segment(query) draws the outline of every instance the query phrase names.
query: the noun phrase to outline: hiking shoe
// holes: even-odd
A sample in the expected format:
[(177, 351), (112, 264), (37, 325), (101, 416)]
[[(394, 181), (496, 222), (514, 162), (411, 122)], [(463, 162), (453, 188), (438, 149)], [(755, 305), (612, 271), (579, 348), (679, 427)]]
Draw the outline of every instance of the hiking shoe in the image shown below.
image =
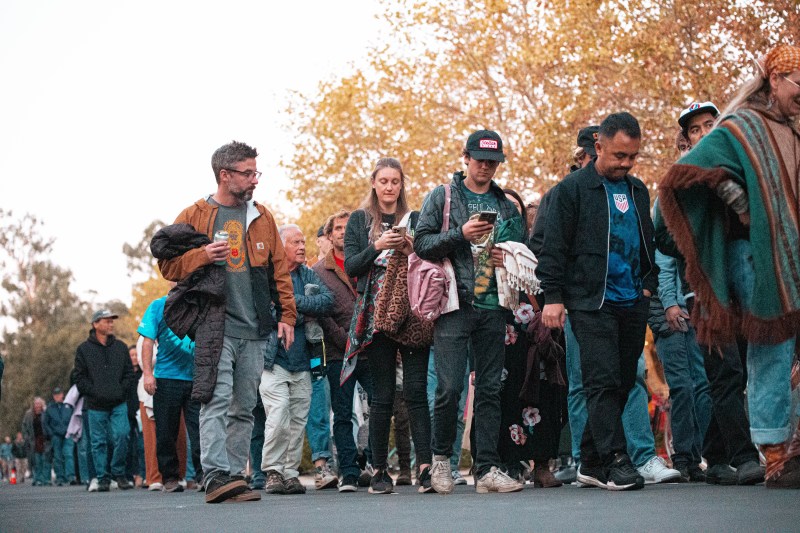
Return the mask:
[(110, 480), (106, 478), (107, 479), (101, 479), (98, 484), (98, 487), (97, 492), (110, 492), (111, 482)]
[(453, 492), (454, 488), (454, 481), (452, 476), (450, 463), (448, 457), (441, 455), (434, 455), (430, 469), (431, 483), (432, 488), (439, 494), (449, 494)]
[(338, 492), (357, 492), (359, 484), (358, 481), (358, 477), (351, 475), (349, 476), (345, 476), (341, 481), (338, 488)]
[(764, 481), (765, 473), (765, 468), (755, 461), (747, 461), (738, 467), (736, 473), (738, 485), (753, 485)]
[(97, 478), (92, 478), (87, 488), (88, 493), (89, 492), (98, 492), (99, 488), (99, 482)]
[(603, 468), (598, 466), (596, 467), (591, 467), (582, 463), (578, 469), (576, 475), (576, 480), (581, 487), (596, 487), (605, 489), (607, 480)]
[(177, 480), (168, 480), (163, 485), (163, 491), (172, 493), (175, 492), (183, 492), (184, 489)]
[(638, 472), (647, 484), (667, 482), (675, 482), (679, 481), (681, 477), (681, 473), (677, 470), (668, 467), (665, 461), (662, 457), (655, 455), (641, 467), (637, 468)]
[(358, 487), (370, 487), (371, 480), (375, 473), (375, 471), (371, 464), (366, 463), (364, 468), (361, 473), (358, 479)]
[(432, 486), (431, 481), (431, 472), (430, 474), (431, 467), (429, 466), (423, 469), (422, 471), (417, 473), (418, 489), (418, 493), (428, 493), (435, 492)]
[(226, 474), (219, 474), (206, 481), (205, 488), (206, 493), (205, 498), (206, 503), (219, 503), (244, 492), (247, 490), (247, 486), (243, 479), (234, 479)]
[(368, 492), (372, 494), (391, 494), (393, 491), (393, 482), (386, 469), (377, 470), (371, 479), (371, 481)]
[(327, 463), (322, 466), (315, 469), (314, 481), (316, 490), (322, 490), (336, 487), (338, 485), (339, 481), (338, 477), (334, 474)]
[(159, 482), (155, 482), (148, 486), (148, 490), (151, 491), (159, 491), (163, 490), (164, 486), (163, 484)]
[(261, 496), (258, 491), (254, 491), (246, 487), (244, 491), (229, 498), (223, 501), (226, 503), (236, 503), (240, 502), (261, 501)]
[(523, 483), (511, 477), (493, 465), (490, 470), (478, 479), (475, 486), (477, 493), (487, 493), (491, 492), (504, 493), (521, 491), (524, 487)]
[(710, 484), (728, 486), (737, 484), (738, 480), (735, 469), (726, 464), (717, 464), (710, 467), (706, 470), (706, 483)]
[[(608, 470), (606, 489), (614, 491), (641, 489), (644, 485), (644, 479), (633, 466), (627, 454), (617, 453)], [(675, 472), (678, 476), (681, 474)]]
[(400, 486), (408, 486), (412, 485), (411, 473), (409, 469), (402, 469), (398, 475), (395, 481), (395, 485)]
[(274, 470), (268, 470), (266, 473), (266, 481), (264, 490), (268, 494), (286, 494), (285, 476)]
[(293, 477), (285, 480), (284, 482), (285, 494), (305, 494), (306, 490), (305, 486), (301, 483), (298, 477)]
[(460, 472), (457, 468), (455, 469), (451, 469), (451, 475), (454, 485), (466, 485), (468, 484), (467, 480)]

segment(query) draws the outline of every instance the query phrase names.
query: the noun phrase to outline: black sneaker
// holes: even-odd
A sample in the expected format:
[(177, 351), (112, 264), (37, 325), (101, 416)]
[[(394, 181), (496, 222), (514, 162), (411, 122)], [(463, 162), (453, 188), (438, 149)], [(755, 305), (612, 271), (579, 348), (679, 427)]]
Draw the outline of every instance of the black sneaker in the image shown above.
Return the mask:
[(710, 467), (706, 470), (706, 482), (710, 484), (727, 486), (736, 485), (738, 481), (736, 471), (726, 464), (717, 464)]
[(106, 478), (99, 480), (97, 492), (109, 492), (110, 490), (110, 479)]
[(386, 469), (381, 469), (376, 471), (374, 475), (372, 476), (368, 492), (372, 494), (391, 494), (393, 491), (393, 482)]
[(641, 489), (644, 485), (644, 479), (633, 466), (627, 454), (620, 454), (616, 455), (608, 470), (606, 489), (616, 491)]
[(117, 483), (119, 489), (124, 490), (128, 490), (133, 488), (134, 486), (128, 479), (123, 476), (121, 476), (114, 479)]
[(206, 503), (219, 503), (238, 495), (248, 490), (247, 485), (243, 479), (232, 479), (228, 474), (219, 474), (206, 481), (205, 490), (205, 499)]
[(431, 482), (430, 467), (425, 467), (422, 471), (417, 473), (417, 479), (419, 487), (418, 490), (419, 493), (433, 493), (437, 492), (433, 488)]
[(576, 479), (580, 487), (593, 487), (606, 488), (606, 477), (603, 468), (599, 466), (595, 467), (588, 466), (582, 463), (577, 470)]
[(357, 476), (350, 475), (343, 477), (338, 487), (338, 492), (357, 492), (359, 484), (358, 481), (359, 481)]
[(765, 473), (765, 468), (760, 465), (757, 461), (748, 461), (738, 467), (736, 473), (738, 485), (754, 485), (764, 481)]
[(681, 475), (679, 482), (705, 482), (706, 478), (705, 473), (697, 464), (690, 465), (686, 463), (676, 463), (672, 465), (674, 469), (679, 471)]

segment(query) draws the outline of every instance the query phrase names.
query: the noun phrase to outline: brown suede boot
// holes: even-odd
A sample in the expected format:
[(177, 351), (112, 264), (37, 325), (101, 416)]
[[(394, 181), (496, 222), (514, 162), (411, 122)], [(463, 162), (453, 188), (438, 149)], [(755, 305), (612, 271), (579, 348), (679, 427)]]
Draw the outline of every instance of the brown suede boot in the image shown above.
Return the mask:
[(541, 465), (537, 464), (534, 467), (533, 476), (534, 486), (544, 488), (553, 488), (562, 486), (564, 484), (559, 480), (558, 480), (550, 470), (548, 464), (545, 463)]
[(771, 445), (762, 445), (759, 447), (766, 459), (766, 467), (765, 484), (767, 488), (800, 488), (800, 459), (797, 455), (790, 457), (788, 453), (786, 443)]

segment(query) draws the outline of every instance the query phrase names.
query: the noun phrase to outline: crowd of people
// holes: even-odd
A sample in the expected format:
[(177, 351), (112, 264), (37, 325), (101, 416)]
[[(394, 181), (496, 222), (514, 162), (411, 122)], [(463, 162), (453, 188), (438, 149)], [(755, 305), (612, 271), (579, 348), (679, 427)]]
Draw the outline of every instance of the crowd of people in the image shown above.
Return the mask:
[[(262, 495), (305, 494), (300, 472), (305, 436), (310, 447), (315, 489), (390, 494), (396, 485), (416, 484), (420, 493), (448, 494), (467, 482), (459, 468), (462, 442), (468, 439), (476, 493), (518, 492), (526, 482), (547, 489), (571, 483), (610, 490), (638, 490), (647, 483), (682, 482), (800, 488), (800, 438), (793, 396), (798, 381), (796, 340), (800, 316), (800, 48), (780, 44), (759, 61), (760, 73), (720, 112), (713, 102), (697, 102), (676, 113), (676, 161), (661, 181), (654, 206), (647, 185), (632, 175), (643, 138), (637, 118), (623, 111), (578, 131), (572, 171), (538, 201), (525, 202), (517, 191), (501, 188), (493, 179), (505, 157), (501, 135), (485, 128), (469, 135), (461, 155), (464, 168), (430, 192), (417, 212), (407, 202), (408, 178), (399, 160), (388, 156), (375, 163), (361, 207), (353, 212), (333, 207), (316, 236), (320, 256), (306, 257), (306, 236), (297, 224), (277, 226), (270, 211), (252, 199), (259, 177), (256, 149), (235, 140), (211, 156), (217, 191), (194, 203), (154, 236), (150, 248), (172, 290), (150, 304), (140, 323), (138, 345), (128, 347), (113, 336), (115, 315), (106, 309), (93, 313), (89, 338), (78, 348), (69, 391), (53, 390), (50, 405), (37, 397), (23, 419), (23, 431), (0, 445), (2, 473), (31, 471), (35, 485), (66, 484), (86, 483), (90, 492), (143, 486), (169, 493), (197, 487), (207, 503), (259, 501)], [(649, 416), (644, 351), (649, 324), (669, 391), (671, 437), (668, 461), (658, 455)], [(395, 475), (389, 461), (392, 422), (400, 470)], [(566, 427), (571, 435), (571, 451), (560, 455), (558, 443)], [(440, 278), (420, 278), (421, 263), (427, 263)], [(359, 425), (368, 439), (359, 447)]]

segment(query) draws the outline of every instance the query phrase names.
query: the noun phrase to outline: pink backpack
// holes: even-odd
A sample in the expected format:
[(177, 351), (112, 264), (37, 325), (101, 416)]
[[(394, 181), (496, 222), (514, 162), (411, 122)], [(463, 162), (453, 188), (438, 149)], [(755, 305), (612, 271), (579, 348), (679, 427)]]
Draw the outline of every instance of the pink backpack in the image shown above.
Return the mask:
[[(454, 271), (448, 258), (438, 261), (428, 261), (420, 258), (413, 252), (408, 258), (408, 289), (409, 301), (412, 313), (421, 319), (431, 321), (435, 320), (442, 314), (457, 309), (457, 294), (455, 294), (455, 286)], [(449, 221), (451, 197), (451, 186), (447, 183), (444, 187), (445, 197), (443, 212), (443, 221), (441, 232), (447, 232), (449, 228)], [(453, 299), (456, 303), (453, 308)]]

